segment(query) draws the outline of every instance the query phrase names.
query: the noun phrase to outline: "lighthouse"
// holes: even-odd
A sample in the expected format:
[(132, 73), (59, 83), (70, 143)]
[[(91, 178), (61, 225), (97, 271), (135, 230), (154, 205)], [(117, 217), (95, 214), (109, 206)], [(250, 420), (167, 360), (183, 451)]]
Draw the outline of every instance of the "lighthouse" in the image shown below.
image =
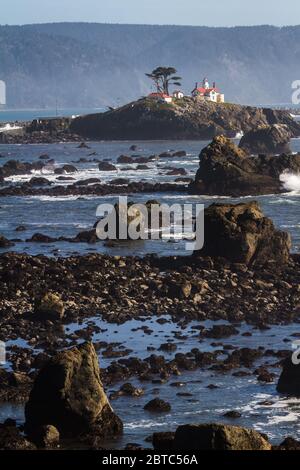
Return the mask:
[(210, 88), (210, 85), (207, 78), (204, 78), (203, 81), (203, 88), (208, 89)]
[(213, 86), (211, 87), (207, 78), (204, 78), (202, 82), (202, 86), (198, 88), (198, 81), (193, 91), (192, 92), (192, 97), (196, 98), (197, 100), (204, 101), (209, 101), (217, 103), (224, 103), (225, 99), (224, 94), (220, 92), (219, 88), (216, 87), (216, 82), (213, 82)]

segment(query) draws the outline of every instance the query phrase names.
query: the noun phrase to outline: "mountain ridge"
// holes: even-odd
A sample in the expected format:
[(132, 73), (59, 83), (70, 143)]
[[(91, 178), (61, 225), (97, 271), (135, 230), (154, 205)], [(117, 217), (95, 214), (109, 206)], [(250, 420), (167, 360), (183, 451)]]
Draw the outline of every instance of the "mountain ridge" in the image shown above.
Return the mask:
[(184, 91), (188, 94), (196, 82), (207, 76), (212, 81), (216, 81), (223, 90), (228, 101), (247, 104), (288, 103), (291, 99), (291, 83), (300, 78), (300, 26), (280, 27), (265, 25), (260, 26), (210, 27), (202, 26), (140, 25), (87, 23), (50, 23), (16, 26), (0, 26), (0, 78), (7, 82), (7, 104), (11, 107), (54, 107), (57, 100), (59, 107), (93, 107), (123, 104), (147, 94), (151, 89), (151, 84), (144, 74), (158, 65), (174, 65), (182, 77)]

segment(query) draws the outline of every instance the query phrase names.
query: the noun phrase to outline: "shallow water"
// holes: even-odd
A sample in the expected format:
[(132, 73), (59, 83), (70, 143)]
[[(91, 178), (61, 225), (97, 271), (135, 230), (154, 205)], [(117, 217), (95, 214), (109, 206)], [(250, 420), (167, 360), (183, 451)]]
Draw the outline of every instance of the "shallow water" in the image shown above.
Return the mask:
[[(174, 376), (163, 385), (141, 382), (136, 379), (128, 380), (134, 385), (145, 390), (145, 395), (139, 398), (121, 397), (112, 401), (112, 406), (124, 423), (124, 435), (112, 445), (120, 447), (132, 442), (147, 446), (144, 441), (152, 432), (175, 430), (178, 425), (187, 423), (220, 422), (250, 427), (267, 434), (273, 443), (278, 443), (289, 435), (300, 439), (300, 426), (299, 421), (300, 399), (281, 397), (276, 391), (276, 378), (274, 383), (266, 384), (258, 382), (255, 375), (243, 377), (232, 377), (231, 373), (219, 373), (215, 371), (199, 369), (191, 372), (184, 372), (178, 377)], [(119, 342), (121, 346), (115, 350), (131, 349), (129, 356), (147, 357), (153, 353), (146, 350), (150, 346), (156, 349), (155, 354), (163, 354), (169, 361), (178, 352), (187, 352), (196, 347), (203, 351), (222, 350), (223, 346), (230, 345), (240, 348), (244, 347), (255, 348), (262, 346), (266, 349), (292, 349), (293, 334), (299, 332), (299, 324), (275, 326), (268, 330), (262, 331), (245, 324), (238, 326), (239, 334), (222, 340), (207, 339), (203, 341), (199, 341), (199, 331), (192, 327), (202, 325), (208, 328), (225, 321), (216, 322), (210, 321), (191, 323), (184, 329), (170, 321), (162, 325), (157, 323), (155, 318), (145, 321), (133, 320), (117, 326), (105, 322), (98, 318), (90, 319), (79, 326), (75, 324), (66, 327), (69, 333), (88, 326), (92, 321), (104, 331), (93, 336), (93, 341)], [(156, 396), (168, 401), (172, 408), (170, 413), (155, 414), (144, 411), (143, 406)], [(0, 422), (7, 417), (14, 417), (21, 423), (24, 418), (23, 405), (4, 404), (0, 408)], [(184, 340), (175, 340), (178, 350), (169, 354), (158, 351), (160, 345), (173, 339), (176, 331), (188, 337)], [(281, 368), (271, 366), (278, 360), (274, 357), (265, 357), (255, 362), (253, 370), (262, 363), (270, 363), (268, 369), (278, 376)], [(234, 409), (241, 413), (242, 417), (235, 420), (223, 417), (224, 413)], [(103, 358), (100, 352), (98, 357), (102, 368), (107, 367), (114, 359)], [(140, 330), (135, 329), (149, 325), (153, 333), (149, 335)], [(114, 390), (118, 390), (121, 383), (106, 389), (108, 395)], [(187, 392), (192, 395), (188, 397), (176, 396), (178, 392)], [(181, 387), (169, 386), (173, 382), (181, 382), (185, 384)], [(206, 387), (212, 383), (219, 388), (211, 390)], [(22, 341), (14, 341), (9, 344), (27, 345)], [(241, 336), (246, 332), (252, 332), (252, 337)], [(273, 402), (269, 405), (262, 404), (265, 400)], [(211, 344), (218, 342), (218, 347)], [(284, 341), (288, 338), (289, 342)]]
[(101, 112), (105, 110), (105, 108), (98, 108), (94, 109), (88, 108), (67, 108), (65, 109), (32, 109), (26, 110), (4, 109), (0, 109), (0, 122), (5, 123), (18, 121), (21, 122), (27, 121), (31, 121), (35, 119), (46, 117), (63, 116), (68, 117)]
[[(115, 445), (121, 446), (131, 441), (145, 445), (144, 439), (154, 431), (174, 430), (180, 423), (218, 421), (252, 427), (269, 435), (273, 442), (278, 442), (288, 435), (300, 438), (299, 414), (300, 401), (277, 396), (275, 383), (259, 384), (255, 376), (237, 377), (206, 370), (198, 370), (193, 372), (186, 372), (163, 385), (139, 383), (135, 378), (129, 382), (145, 389), (145, 395), (138, 399), (122, 397), (112, 402), (116, 412), (125, 421), (124, 437)], [(116, 197), (42, 197), (0, 197), (0, 233), (9, 238), (20, 238), (25, 241), (15, 244), (14, 251), (64, 256), (74, 253), (102, 252), (117, 255), (156, 253), (161, 255), (186, 254), (184, 241), (177, 242), (153, 241), (130, 243), (108, 248), (101, 241), (95, 245), (62, 243), (47, 244), (25, 243), (26, 239), (39, 232), (55, 237), (61, 236), (72, 237), (81, 231), (93, 227), (97, 206), (103, 202), (116, 202)], [(165, 159), (148, 164), (149, 170), (134, 171), (135, 165), (118, 165), (118, 172), (99, 172), (97, 162), (75, 164), (79, 171), (71, 176), (80, 179), (99, 177), (103, 183), (117, 177), (124, 177), (134, 181), (173, 181), (176, 177), (166, 176), (168, 166), (183, 167), (189, 171), (187, 176), (194, 177), (198, 167), (198, 154), (207, 142), (138, 142), (138, 151), (129, 152), (132, 142), (108, 142), (90, 143), (90, 149), (78, 149), (75, 144), (31, 145), (0, 145), (0, 165), (13, 158), (25, 161), (36, 161), (41, 154), (46, 153), (59, 164), (78, 162), (81, 157), (116, 160), (119, 155), (132, 153), (146, 156), (170, 150), (187, 150), (187, 156), (174, 159)], [(130, 200), (137, 202), (155, 199), (165, 202), (188, 202), (209, 204), (226, 200), (235, 202), (258, 199), (266, 215), (272, 218), (276, 226), (291, 233), (294, 251), (300, 251), (300, 191), (294, 190), (285, 194), (235, 199), (203, 196), (191, 196), (177, 193), (131, 195)], [(118, 326), (105, 323), (97, 317), (94, 322), (106, 331), (94, 335), (94, 340), (115, 341), (132, 350), (131, 354), (143, 358), (149, 356), (148, 346), (158, 347), (173, 337), (173, 332), (182, 329), (175, 323), (157, 324), (155, 318), (142, 322), (135, 320)], [(251, 330), (252, 337), (244, 337), (240, 334), (220, 341), (223, 345), (231, 344), (237, 347), (259, 347), (292, 350), (291, 343), (282, 341), (299, 330), (299, 325), (276, 326), (266, 331), (255, 330), (247, 324), (239, 328), (240, 333)], [(178, 347), (176, 352), (189, 351), (195, 346), (204, 351), (216, 349), (211, 344), (214, 340), (199, 341), (198, 333), (191, 324), (182, 332), (189, 337), (185, 341), (175, 340)], [(171, 403), (172, 412), (161, 415), (154, 415), (144, 411), (143, 406), (159, 392), (160, 397)], [(15, 417), (19, 422), (23, 422), (23, 406), (3, 403), (0, 407), (0, 421), (8, 417)], [(236, 420), (225, 419), (222, 415), (232, 409), (240, 411), (243, 417)], [(133, 332), (132, 328), (146, 325), (155, 331), (149, 336), (140, 330)], [(12, 183), (29, 180), (33, 174), (10, 178)], [(169, 387), (172, 381), (187, 382), (182, 388)], [(102, 358), (100, 353), (100, 367), (106, 367), (112, 359)], [(293, 151), (300, 151), (300, 140), (292, 140)], [(53, 168), (42, 174), (57, 183), (53, 174)], [(177, 397), (178, 392), (190, 392), (192, 397)], [(26, 232), (15, 232), (18, 225), (26, 225)], [(276, 362), (276, 357), (263, 358), (263, 363), (268, 359), (271, 365)], [(19, 341), (7, 343), (26, 347), (26, 342)], [(260, 403), (271, 399), (275, 404), (266, 406)], [(206, 388), (211, 383), (221, 387), (213, 390)], [(69, 325), (69, 332), (77, 330), (79, 325)], [(269, 366), (269, 370), (279, 374), (281, 369)], [(108, 389), (108, 394), (119, 388), (118, 384)], [(91, 152), (97, 152), (95, 156), (87, 157)], [(211, 327), (212, 322), (201, 323)], [(171, 353), (167, 358), (172, 358), (175, 353)], [(88, 321), (79, 327), (84, 328)], [(123, 172), (124, 167), (130, 168)]]
[[(70, 175), (77, 181), (97, 176), (103, 184), (120, 177), (133, 181), (166, 182), (174, 181), (178, 176), (167, 176), (170, 167), (184, 168), (188, 171), (187, 177), (193, 178), (199, 166), (199, 151), (209, 143), (192, 141), (176, 142), (157, 141), (159, 142), (135, 142), (138, 146), (138, 150), (133, 152), (129, 150), (132, 142), (92, 142), (89, 149), (79, 149), (76, 144), (26, 145), (0, 145), (1, 165), (11, 158), (29, 162), (36, 161), (41, 154), (47, 154), (56, 161), (56, 167), (66, 163), (73, 163), (79, 171)], [(96, 220), (96, 209), (99, 204), (108, 202), (114, 204), (117, 200), (116, 196), (95, 197), (91, 196), (80, 197), (76, 196), (60, 197), (39, 196), (35, 197), (0, 197), (0, 233), (9, 238), (19, 238), (24, 241), (37, 232), (56, 237), (63, 236), (72, 237), (82, 230), (92, 228)], [(233, 202), (255, 199), (259, 201), (266, 215), (272, 218), (277, 227), (290, 232), (292, 236), (294, 252), (300, 250), (300, 187), (284, 194), (269, 196), (248, 197), (236, 199), (205, 196), (191, 196), (179, 193), (149, 194), (135, 194), (128, 197), (129, 201), (142, 202), (154, 198), (167, 203), (195, 203), (208, 205), (214, 202), (224, 201)], [(13, 250), (33, 254), (42, 253), (52, 255), (54, 250), (56, 255), (65, 256), (75, 253), (101, 252), (117, 255), (156, 253), (161, 255), (186, 254), (184, 241), (171, 242), (150, 240), (145, 242), (124, 244), (108, 248), (101, 242), (94, 245), (62, 243), (48, 244), (28, 243), (24, 242), (16, 244)], [(156, 155), (167, 150), (183, 150), (187, 152), (187, 157), (164, 158), (147, 164), (148, 170), (135, 170), (137, 164), (116, 164), (117, 157), (122, 154), (130, 155), (132, 153), (144, 156)], [(68, 185), (75, 182), (58, 181), (53, 172), (53, 164), (41, 172), (8, 178), (10, 184), (28, 180), (33, 176), (45, 176), (56, 184)], [(77, 163), (81, 157), (91, 159), (96, 158), (102, 161), (108, 159), (117, 165), (117, 171), (107, 172), (99, 171), (97, 162)], [(300, 140), (295, 138), (292, 142), (293, 151), (300, 151)], [(26, 225), (26, 232), (14, 232), (19, 225)], [(96, 155), (87, 157), (95, 151)]]

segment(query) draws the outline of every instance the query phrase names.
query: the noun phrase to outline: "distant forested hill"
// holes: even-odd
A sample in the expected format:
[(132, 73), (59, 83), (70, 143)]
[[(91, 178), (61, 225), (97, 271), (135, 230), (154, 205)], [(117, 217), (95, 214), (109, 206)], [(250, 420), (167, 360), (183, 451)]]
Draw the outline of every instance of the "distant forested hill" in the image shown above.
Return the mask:
[(58, 107), (93, 107), (122, 104), (129, 100), (138, 98), (149, 91), (150, 83), (144, 74), (158, 65), (174, 65), (183, 79), (183, 88), (188, 94), (196, 82), (207, 76), (211, 81), (215, 80), (225, 93), (227, 101), (249, 104), (268, 103), (289, 103), (291, 98), (291, 82), (300, 78), (300, 26), (281, 28), (268, 26), (224, 28), (168, 26), (119, 25), (76, 23), (51, 24), (18, 26), (0, 26), (0, 79), (6, 80), (8, 107), (54, 107), (57, 99)]

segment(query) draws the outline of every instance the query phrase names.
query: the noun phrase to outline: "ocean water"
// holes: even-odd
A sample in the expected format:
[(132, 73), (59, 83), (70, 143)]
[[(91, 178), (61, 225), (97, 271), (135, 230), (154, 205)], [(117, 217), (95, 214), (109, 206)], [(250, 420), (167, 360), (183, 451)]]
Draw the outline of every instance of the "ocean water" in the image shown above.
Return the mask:
[(62, 116), (68, 117), (101, 112), (105, 111), (105, 108), (62, 108), (64, 109), (58, 108), (60, 109), (40, 109), (18, 110), (0, 109), (0, 123), (16, 122), (17, 121), (30, 121), (34, 119), (45, 117)]
[[(178, 425), (190, 423), (219, 422), (248, 427), (267, 434), (273, 444), (279, 444), (285, 437), (290, 436), (300, 440), (300, 399), (277, 394), (276, 385), (281, 369), (277, 364), (278, 358), (265, 356), (255, 362), (251, 371), (262, 364), (267, 365), (269, 371), (275, 373), (275, 380), (271, 383), (258, 382), (256, 375), (252, 374), (242, 377), (233, 377), (232, 373), (242, 369), (234, 369), (226, 374), (208, 369), (198, 369), (194, 371), (183, 371), (181, 375), (172, 377), (166, 383), (156, 384), (149, 382), (140, 382), (136, 377), (126, 381), (144, 390), (144, 395), (138, 398), (122, 397), (111, 401), (112, 406), (124, 424), (124, 433), (116, 442), (106, 442), (103, 446), (121, 448), (130, 442), (150, 447), (144, 440), (154, 432), (175, 431)], [(261, 345), (266, 349), (282, 350), (291, 349), (295, 333), (299, 333), (299, 324), (274, 326), (268, 330), (262, 331), (245, 324), (238, 325), (239, 334), (222, 340), (207, 339), (203, 341), (199, 339), (199, 324), (210, 329), (213, 325), (227, 323), (223, 321), (192, 322), (185, 328), (173, 323), (169, 317), (165, 317), (168, 322), (162, 325), (157, 323), (155, 317), (145, 321), (133, 320), (118, 326), (104, 322), (99, 318), (90, 319), (80, 325), (72, 324), (65, 327), (69, 334), (90, 326), (92, 322), (102, 329), (101, 333), (93, 334), (93, 341), (119, 342), (114, 349), (120, 351), (129, 348), (132, 352), (128, 355), (145, 359), (153, 353), (147, 351), (147, 347), (155, 348), (154, 354), (164, 355), (167, 360), (171, 360), (177, 352), (186, 353), (197, 347), (201, 352), (218, 350), (220, 359), (224, 358), (223, 349), (229, 345), (238, 348), (256, 348)], [(24, 405), (9, 404), (0, 404), (0, 421), (12, 416), (21, 424), (24, 419)], [(144, 405), (157, 396), (171, 404), (171, 412), (159, 414), (145, 411)], [(170, 354), (158, 350), (161, 344), (173, 340), (176, 333), (183, 335), (187, 339), (175, 340), (178, 349)], [(107, 367), (114, 359), (104, 358), (100, 350), (98, 354), (101, 368)], [(242, 416), (237, 419), (231, 419), (223, 416), (227, 411), (238, 410)], [(23, 348), (29, 347), (23, 339), (7, 342), (8, 347), (17, 344)], [(121, 382), (105, 388), (108, 396), (119, 389)], [(153, 332), (151, 335), (145, 334), (141, 327), (149, 326)], [(188, 393), (188, 396), (181, 396), (177, 393)], [(217, 388), (211, 389), (207, 387), (212, 384)], [(171, 386), (180, 381), (181, 386)], [(241, 336), (247, 332), (253, 336)]]
[[(300, 400), (279, 396), (276, 391), (276, 383), (260, 384), (255, 376), (237, 377), (208, 370), (186, 372), (163, 385), (140, 383), (136, 380), (130, 380), (134, 385), (145, 389), (145, 395), (138, 399), (122, 397), (112, 402), (114, 409), (124, 421), (124, 437), (114, 445), (121, 447), (130, 441), (145, 445), (144, 439), (153, 432), (173, 430), (180, 424), (195, 422), (219, 421), (251, 427), (268, 434), (273, 442), (280, 442), (287, 434), (300, 439)], [(97, 176), (104, 183), (120, 177), (127, 178), (131, 181), (167, 182), (174, 181), (178, 176), (166, 175), (171, 167), (184, 167), (187, 171), (186, 177), (194, 177), (199, 165), (199, 153), (208, 142), (185, 141), (177, 142), (134, 142), (139, 147), (134, 153), (129, 150), (133, 142), (91, 142), (88, 149), (79, 149), (78, 144), (24, 145), (0, 145), (0, 166), (11, 158), (29, 162), (38, 161), (40, 155), (46, 153), (55, 160), (55, 165), (50, 165), (40, 173), (9, 177), (9, 184), (29, 181), (32, 176), (45, 176), (55, 184), (73, 184), (58, 181), (53, 169), (66, 163), (74, 164), (79, 171), (70, 175), (77, 181)], [(55, 237), (61, 236), (72, 237), (82, 230), (90, 229), (95, 222), (97, 206), (102, 202), (116, 203), (117, 196), (92, 197), (55, 197), (42, 196), (38, 197), (0, 197), (0, 233), (9, 238), (22, 238), (21, 242), (16, 244), (13, 250), (27, 253), (66, 256), (75, 253), (103, 252), (115, 255), (143, 255), (147, 253), (157, 253), (161, 255), (186, 254), (184, 242), (148, 241), (123, 244), (108, 248), (101, 242), (94, 245), (62, 243), (42, 244), (25, 242), (35, 233), (39, 232)], [(300, 176), (286, 174), (281, 177), (287, 191), (283, 194), (254, 197), (250, 196), (237, 199), (220, 197), (192, 196), (178, 192), (159, 194), (129, 194), (129, 200), (140, 202), (153, 199), (169, 203), (202, 203), (208, 205), (214, 202), (231, 202), (258, 200), (267, 216), (271, 217), (278, 228), (291, 232), (294, 252), (300, 252)], [(97, 317), (91, 320), (106, 331), (94, 335), (94, 340), (115, 341), (132, 350), (131, 354), (144, 358), (151, 354), (147, 349), (148, 345), (158, 349), (160, 344), (172, 339), (181, 327), (171, 322), (161, 325), (157, 323), (155, 317), (143, 322), (136, 320), (118, 326), (105, 323)], [(239, 326), (240, 334), (221, 341), (223, 345), (231, 344), (237, 347), (263, 347), (273, 349), (291, 349), (292, 334), (299, 332), (299, 325), (289, 325), (275, 326), (266, 331), (259, 331), (248, 325)], [(155, 155), (168, 150), (185, 150), (188, 156), (155, 160), (147, 164), (148, 169), (137, 170), (135, 164), (117, 164), (117, 157), (122, 154)], [(204, 351), (216, 349), (211, 340), (201, 342), (192, 322), (182, 331), (188, 339), (176, 341), (178, 348), (176, 352), (189, 351), (195, 346)], [(153, 415), (143, 410), (144, 405), (157, 395), (170, 402), (172, 409), (169, 414)], [(7, 417), (14, 417), (21, 423), (24, 416), (24, 406), (12, 404), (0, 404), (0, 422)], [(113, 172), (100, 172), (94, 158), (102, 161), (107, 159), (116, 164), (117, 169)], [(224, 412), (234, 409), (240, 411), (243, 417), (234, 421), (223, 417)], [(280, 369), (274, 366), (276, 358), (263, 358), (269, 362), (269, 370), (279, 375)], [(133, 332), (132, 329), (147, 325), (153, 330), (152, 335), (146, 335), (140, 330)], [(87, 323), (66, 326), (69, 332), (86, 327)], [(294, 139), (291, 146), (294, 152), (300, 151), (300, 140)], [(100, 351), (99, 358), (101, 367), (107, 366), (112, 360), (102, 357)], [(7, 345), (28, 346), (21, 338)], [(170, 386), (171, 381), (185, 383), (179, 388)], [(26, 227), (26, 232), (15, 232), (19, 224)], [(178, 392), (188, 392), (192, 396), (178, 397)], [(213, 390), (206, 388), (211, 382), (219, 387)], [(247, 331), (251, 331), (252, 337), (240, 336)], [(108, 394), (120, 387), (108, 387)], [(89, 162), (78, 162), (80, 158), (88, 158)], [(214, 322), (207, 322), (204, 326), (211, 326)], [(262, 404), (270, 400), (270, 405)], [(175, 353), (166, 356), (170, 359)]]
[[(66, 185), (92, 177), (97, 177), (105, 184), (117, 178), (125, 178), (131, 181), (160, 182), (173, 182), (179, 177), (168, 175), (170, 168), (184, 168), (187, 173), (185, 177), (194, 178), (199, 165), (199, 152), (209, 143), (191, 141), (175, 142), (160, 141), (156, 142), (137, 142), (138, 148), (134, 153), (129, 150), (132, 142), (91, 142), (88, 149), (80, 149), (75, 143), (43, 145), (0, 145), (0, 165), (11, 159), (16, 159), (26, 162), (38, 161), (39, 156), (46, 153), (56, 162), (38, 172), (7, 178), (6, 184), (15, 184), (28, 181), (34, 176), (44, 176), (55, 185), (62, 184)], [(56, 238), (60, 236), (73, 237), (80, 231), (92, 228), (96, 220), (96, 211), (99, 204), (106, 203), (114, 204), (117, 200), (117, 196), (96, 197), (92, 196), (71, 196), (65, 197), (35, 196), (33, 197), (0, 197), (0, 233), (11, 239), (18, 238), (23, 240), (15, 245), (14, 250), (33, 254), (44, 253), (50, 255), (54, 252), (59, 255), (66, 256), (76, 252), (84, 253), (97, 251), (117, 255), (156, 253), (161, 255), (180, 254), (185, 253), (186, 245), (184, 240), (160, 241), (150, 240), (133, 243), (123, 243), (114, 247), (108, 247), (102, 242), (93, 245), (64, 243), (47, 244), (25, 243), (35, 233), (43, 233)], [(255, 200), (259, 201), (266, 215), (272, 218), (278, 228), (290, 232), (293, 240), (293, 249), (296, 253), (300, 248), (300, 175), (281, 175), (286, 192), (280, 195), (252, 196), (237, 199), (214, 196), (191, 196), (180, 192), (157, 194), (133, 194), (128, 196), (128, 200), (139, 203), (153, 198), (166, 203), (187, 203), (208, 205), (215, 202), (233, 202)], [(163, 158), (147, 163), (147, 169), (138, 170), (136, 164), (116, 164), (117, 157), (122, 154), (132, 154), (146, 156), (157, 155), (168, 150), (184, 150), (188, 153), (186, 157)], [(53, 169), (67, 163), (75, 165), (78, 171), (69, 175), (74, 179), (69, 182), (58, 181)], [(117, 171), (100, 171), (95, 158), (102, 161), (108, 160), (116, 165)], [(292, 143), (293, 151), (300, 151), (300, 140), (294, 139)], [(23, 224), (26, 228), (26, 232), (16, 232), (15, 228)], [(89, 162), (78, 162), (83, 157)]]

